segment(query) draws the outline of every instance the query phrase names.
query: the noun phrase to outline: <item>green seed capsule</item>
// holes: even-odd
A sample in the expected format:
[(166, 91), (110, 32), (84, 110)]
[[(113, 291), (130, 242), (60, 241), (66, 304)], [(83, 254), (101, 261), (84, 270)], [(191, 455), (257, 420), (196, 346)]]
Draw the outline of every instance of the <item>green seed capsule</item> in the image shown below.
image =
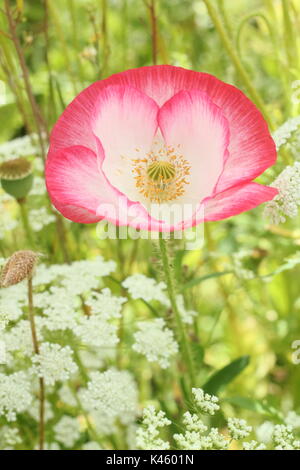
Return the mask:
[(175, 176), (176, 172), (175, 167), (172, 163), (164, 161), (159, 161), (152, 163), (147, 169), (147, 176), (154, 181), (165, 181), (172, 180)]

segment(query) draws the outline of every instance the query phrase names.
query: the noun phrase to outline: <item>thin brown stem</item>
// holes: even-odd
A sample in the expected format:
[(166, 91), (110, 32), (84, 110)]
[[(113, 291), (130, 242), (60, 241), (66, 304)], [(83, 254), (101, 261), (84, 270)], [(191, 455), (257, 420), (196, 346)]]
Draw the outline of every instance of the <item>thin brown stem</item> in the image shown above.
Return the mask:
[[(45, 430), (45, 391), (44, 380), (41, 376), (39, 379), (39, 450), (44, 450)], [(33, 293), (32, 280), (31, 276), (28, 280), (28, 312), (32, 338), (34, 353), (39, 355), (39, 345), (37, 337), (35, 322), (34, 317)]]

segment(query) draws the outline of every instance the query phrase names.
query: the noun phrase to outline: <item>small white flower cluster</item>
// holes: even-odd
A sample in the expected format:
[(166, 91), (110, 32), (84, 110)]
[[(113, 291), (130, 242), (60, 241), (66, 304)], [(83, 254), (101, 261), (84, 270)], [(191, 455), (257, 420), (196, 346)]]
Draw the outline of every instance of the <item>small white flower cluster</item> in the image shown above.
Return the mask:
[(86, 305), (90, 307), (92, 314), (100, 315), (103, 320), (118, 318), (121, 316), (122, 305), (128, 300), (124, 297), (113, 296), (109, 288), (104, 288), (100, 293), (96, 292), (92, 292), (91, 296), (86, 301)]
[(0, 373), (0, 416), (4, 415), (8, 421), (15, 421), (17, 413), (20, 413), (24, 411), (28, 408), (32, 401), (32, 397), (30, 389), (30, 382), (24, 371), (20, 371), (9, 375), (7, 375)]
[(247, 422), (243, 419), (233, 418), (229, 418), (228, 421), (228, 428), (230, 436), (235, 440), (240, 440), (246, 438), (251, 433), (252, 429), (252, 427), (247, 425)]
[(62, 347), (58, 344), (45, 342), (40, 345), (40, 353), (33, 356), (32, 360), (33, 364), (32, 371), (40, 377), (43, 377), (47, 385), (54, 385), (56, 381), (67, 381), (72, 375), (76, 373), (78, 368), (76, 364), (73, 360), (73, 352), (69, 346)]
[(174, 434), (173, 437), (177, 444), (179, 449), (188, 450), (204, 450), (223, 449), (228, 447), (228, 440), (221, 434), (219, 432), (217, 428), (211, 428), (207, 434), (205, 434), (208, 430), (208, 428), (197, 415), (186, 412), (183, 416), (183, 423), (186, 428), (185, 432), (180, 434)]
[(195, 414), (191, 414), (190, 412), (186, 412), (183, 416), (183, 423), (189, 431), (193, 431), (202, 433), (206, 432), (208, 428), (207, 427), (202, 421), (199, 417), (199, 416)]
[(123, 281), (122, 286), (127, 289), (128, 289), (129, 293), (133, 299), (142, 299), (148, 302), (154, 300), (158, 301), (162, 304), (167, 306), (171, 305), (165, 291), (167, 285), (163, 282), (158, 283), (153, 279), (148, 277), (142, 274), (135, 274), (128, 277)]
[(204, 392), (201, 388), (192, 388), (192, 392), (194, 396), (195, 403), (201, 412), (213, 415), (220, 409), (218, 397), (214, 396)]
[(300, 115), (289, 119), (280, 126), (273, 134), (273, 138), (275, 142), (277, 150), (289, 140), (294, 132), (297, 131), (300, 126)]
[(138, 330), (134, 335), (135, 342), (132, 349), (146, 356), (147, 360), (150, 362), (158, 363), (162, 368), (167, 368), (170, 364), (170, 358), (178, 352), (178, 345), (174, 339), (173, 331), (167, 328), (163, 319), (159, 318), (153, 320), (138, 322)]
[[(229, 437), (225, 436), (215, 427), (210, 428), (207, 424), (204, 424), (200, 417), (194, 413), (187, 412), (183, 414), (182, 423), (184, 426), (184, 432), (174, 434), (173, 438), (176, 443), (176, 448), (183, 450), (227, 450), (233, 440), (238, 441), (242, 441), (249, 436), (252, 431), (252, 427), (248, 425), (244, 419), (234, 418), (228, 418), (227, 423)], [(143, 418), (142, 423), (136, 431), (137, 443), (138, 448), (143, 449), (170, 449), (170, 444), (168, 441), (162, 440), (159, 435), (159, 428), (171, 424), (163, 411), (156, 412), (154, 406), (150, 406), (143, 410)], [(263, 443), (253, 440), (246, 442), (239, 442), (243, 450), (264, 450), (268, 448), (265, 444), (269, 443), (271, 448), (275, 450), (287, 450), (300, 449), (300, 441), (295, 439), (291, 426), (283, 425), (276, 425), (267, 421), (268, 429), (257, 429), (256, 433), (260, 441), (262, 437), (266, 438)], [(294, 412), (293, 419), (295, 420)]]
[(0, 428), (0, 450), (13, 450), (14, 446), (21, 443), (22, 441), (21, 436), (20, 438), (19, 430), (16, 428), (5, 425)]
[(55, 439), (62, 444), (67, 448), (73, 447), (75, 443), (80, 437), (80, 426), (79, 422), (76, 418), (69, 416), (63, 416), (59, 422), (54, 426), (55, 435)]
[(265, 445), (261, 443), (261, 444), (254, 440), (253, 440), (249, 442), (244, 442), (243, 445), (243, 450), (266, 450), (266, 446)]
[(159, 437), (160, 432), (159, 429), (171, 424), (171, 421), (167, 419), (165, 413), (161, 411), (156, 412), (155, 407), (151, 405), (143, 409), (143, 417), (141, 426), (138, 427), (136, 434), (136, 443), (138, 448), (144, 450), (166, 450), (170, 448), (170, 444)]
[(18, 284), (1, 290), (0, 307), (0, 318), (5, 317), (7, 321), (15, 321), (19, 319), (23, 314), (22, 307), (26, 304), (27, 300), (27, 289), (26, 284), (22, 283)]
[(37, 136), (36, 134), (31, 134), (8, 141), (0, 144), (0, 155), (3, 159), (8, 160), (20, 157), (24, 157), (38, 154), (39, 150)]
[(275, 450), (300, 450), (300, 441), (295, 439), (292, 426), (282, 425), (275, 425), (272, 437), (275, 446)]
[(127, 371), (120, 371), (112, 368), (102, 372), (92, 372), (86, 389), (81, 392), (81, 401), (84, 408), (88, 411), (94, 410), (100, 412), (103, 417), (106, 417), (113, 421), (118, 420), (125, 425), (134, 421), (137, 413), (137, 404), (138, 398), (137, 387), (131, 374)]
[[(31, 356), (33, 353), (32, 335), (29, 321), (21, 319), (14, 327), (6, 330), (3, 337), (6, 347), (7, 352), (11, 353), (16, 352), (20, 353), (25, 356)], [(43, 339), (42, 338), (40, 323), (41, 318), (39, 316), (36, 320), (36, 328), (39, 339)]]
[(33, 231), (37, 232), (41, 231), (44, 227), (54, 222), (55, 222), (55, 216), (49, 212), (46, 208), (47, 207), (42, 207), (38, 209), (31, 209), (29, 212), (29, 222), (31, 227)]
[(285, 222), (287, 217), (295, 218), (298, 213), (298, 207), (300, 204), (300, 162), (295, 162), (293, 166), (287, 166), (279, 175), (271, 185), (273, 187), (277, 188), (279, 192), (274, 198), (273, 200), (268, 202), (265, 207), (264, 212), (265, 217), (269, 219), (271, 223), (278, 224)]
[(100, 278), (108, 275), (115, 270), (116, 266), (115, 261), (106, 261), (100, 256), (92, 260), (84, 260), (76, 261), (69, 265), (63, 265), (62, 274), (63, 276), (61, 284), (66, 290), (74, 295), (80, 295), (90, 291), (99, 287)]
[(199, 432), (191, 431), (187, 430), (184, 434), (174, 434), (174, 439), (178, 445), (179, 449), (188, 450), (217, 450), (226, 449), (228, 446), (228, 440), (221, 434), (219, 432), (217, 428), (211, 428), (210, 432), (207, 435), (203, 435)]
[(76, 311), (79, 304), (79, 299), (75, 296), (72, 295), (64, 288), (56, 286), (51, 286), (49, 290), (35, 295), (35, 306), (39, 308), (43, 311), (43, 316), (41, 320), (42, 325), (50, 331), (65, 330), (69, 329), (73, 330), (77, 324), (77, 317), (79, 317)]
[(106, 350), (114, 348), (119, 341), (118, 335), (117, 334), (118, 330), (117, 326), (109, 323), (105, 320), (98, 316), (94, 315), (82, 317), (78, 320), (78, 324), (73, 328), (74, 333), (79, 337), (82, 342), (90, 347), (102, 348)]

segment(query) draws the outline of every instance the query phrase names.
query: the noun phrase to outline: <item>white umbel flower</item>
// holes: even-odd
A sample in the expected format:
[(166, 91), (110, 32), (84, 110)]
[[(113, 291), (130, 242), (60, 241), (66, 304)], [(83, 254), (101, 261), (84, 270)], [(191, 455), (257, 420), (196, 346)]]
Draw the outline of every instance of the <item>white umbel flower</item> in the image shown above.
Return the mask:
[(207, 413), (208, 414), (213, 415), (218, 411), (220, 407), (218, 403), (219, 401), (218, 397), (209, 394), (204, 392), (201, 388), (192, 388), (192, 392), (194, 397), (195, 402), (197, 406), (203, 413)]
[(279, 193), (275, 196), (273, 200), (268, 202), (265, 207), (264, 214), (271, 222), (271, 223), (278, 224), (285, 222), (287, 217), (294, 218), (298, 215), (298, 207), (300, 204), (300, 162), (295, 162), (293, 166), (288, 166), (284, 169), (270, 186), (278, 189)]
[(150, 362), (158, 363), (162, 368), (167, 368), (170, 363), (170, 358), (178, 352), (178, 345), (174, 339), (173, 332), (165, 326), (165, 321), (162, 319), (157, 319), (138, 323), (138, 330), (134, 335), (135, 342), (133, 345), (134, 350), (146, 356), (147, 360)]
[(4, 415), (8, 421), (16, 421), (16, 414), (24, 411), (28, 408), (32, 401), (32, 396), (30, 390), (30, 383), (25, 373), (23, 371), (17, 372), (10, 375), (7, 375), (0, 373), (0, 416)]
[(66, 447), (71, 449), (80, 436), (80, 425), (77, 419), (70, 416), (63, 416), (59, 422), (54, 426), (55, 435), (55, 439)]
[(86, 301), (86, 305), (90, 307), (93, 315), (99, 315), (103, 319), (108, 319), (119, 318), (121, 315), (122, 306), (127, 300), (126, 298), (114, 296), (108, 288), (104, 288), (100, 293), (94, 291)]
[(16, 428), (5, 425), (1, 427), (0, 432), (0, 450), (8, 450), (13, 449), (14, 446), (21, 443), (23, 441), (22, 440), (19, 434), (19, 430)]
[(83, 344), (85, 344), (91, 347), (96, 347), (106, 349), (111, 349), (115, 347), (119, 340), (117, 333), (117, 326), (109, 323), (100, 317), (92, 315), (92, 316), (80, 318), (78, 325), (75, 326), (73, 330), (75, 334), (79, 337)]
[(91, 379), (88, 383), (87, 389), (82, 392), (81, 399), (83, 406), (89, 411), (94, 410), (99, 411), (110, 418), (119, 419), (124, 425), (134, 421), (137, 411), (137, 401), (138, 399), (137, 388), (132, 376), (128, 371), (119, 371), (112, 368), (104, 372), (92, 372), (90, 375)]
[(273, 138), (275, 142), (277, 150), (289, 140), (294, 132), (297, 131), (300, 126), (300, 115), (289, 119), (280, 126), (273, 134)]
[(122, 286), (127, 289), (128, 289), (129, 293), (133, 299), (142, 299), (148, 302), (154, 300), (158, 301), (164, 305), (168, 306), (170, 305), (169, 300), (165, 292), (166, 288), (166, 283), (162, 282), (157, 283), (154, 279), (148, 277), (142, 274), (135, 274), (128, 277), (123, 281)]
[(33, 365), (32, 369), (39, 377), (43, 377), (47, 385), (54, 385), (56, 381), (67, 381), (75, 372), (76, 374), (78, 368), (76, 364), (73, 360), (73, 350), (68, 346), (63, 347), (58, 344), (45, 342), (40, 347), (40, 354), (36, 354), (32, 359)]

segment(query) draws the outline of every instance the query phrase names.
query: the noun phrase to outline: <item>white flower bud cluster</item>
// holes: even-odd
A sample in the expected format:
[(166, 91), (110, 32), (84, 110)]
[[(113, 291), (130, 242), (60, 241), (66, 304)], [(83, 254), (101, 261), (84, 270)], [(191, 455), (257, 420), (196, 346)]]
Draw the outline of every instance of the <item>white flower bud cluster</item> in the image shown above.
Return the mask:
[(300, 450), (300, 441), (295, 439), (292, 426), (282, 425), (275, 425), (272, 437), (275, 446), (275, 450)]
[(202, 389), (198, 388), (192, 388), (192, 392), (194, 396), (195, 403), (201, 412), (213, 415), (220, 409), (218, 397), (209, 394), (204, 392)]
[(228, 421), (228, 427), (229, 433), (232, 438), (232, 439), (239, 440), (246, 438), (251, 433), (252, 429), (252, 427), (247, 425), (247, 422), (243, 419), (233, 418), (229, 418)]
[(265, 450), (266, 448), (265, 444), (259, 443), (257, 441), (253, 440), (249, 442), (244, 442), (243, 445), (243, 450)]
[(167, 419), (165, 413), (161, 411), (156, 412), (155, 407), (151, 405), (143, 410), (143, 417), (141, 426), (138, 427), (136, 438), (137, 448), (144, 450), (166, 450), (170, 448), (170, 444), (159, 437), (160, 433), (160, 429), (171, 424), (171, 421)]

